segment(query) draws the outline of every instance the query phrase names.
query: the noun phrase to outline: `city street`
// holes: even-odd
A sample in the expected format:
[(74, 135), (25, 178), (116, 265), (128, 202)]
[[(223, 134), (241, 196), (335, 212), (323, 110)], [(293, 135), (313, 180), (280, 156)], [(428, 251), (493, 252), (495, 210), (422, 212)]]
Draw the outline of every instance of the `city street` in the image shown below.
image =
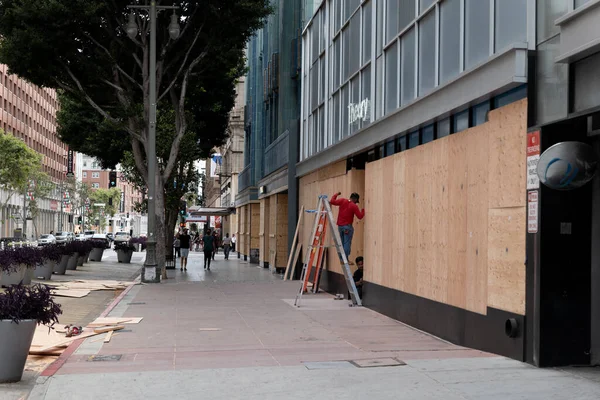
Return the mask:
[(234, 253), (228, 262), (219, 254), (209, 271), (204, 271), (202, 253), (192, 251), (188, 271), (169, 270), (169, 280), (157, 285), (132, 285), (108, 315), (112, 317), (144, 317), (139, 324), (128, 325), (107, 343), (90, 338), (67, 349), (57, 364), (44, 371), (30, 397), (36, 399), (112, 398), (117, 399), (211, 398), (216, 399), (299, 399), (308, 396), (320, 399), (490, 399), (511, 398), (534, 399), (597, 399), (600, 395), (600, 370), (590, 368), (542, 369), (494, 355), (455, 346), (364, 308), (353, 308), (325, 293), (305, 296), (299, 309), (292, 306), (299, 282), (284, 282), (267, 270), (237, 259)]

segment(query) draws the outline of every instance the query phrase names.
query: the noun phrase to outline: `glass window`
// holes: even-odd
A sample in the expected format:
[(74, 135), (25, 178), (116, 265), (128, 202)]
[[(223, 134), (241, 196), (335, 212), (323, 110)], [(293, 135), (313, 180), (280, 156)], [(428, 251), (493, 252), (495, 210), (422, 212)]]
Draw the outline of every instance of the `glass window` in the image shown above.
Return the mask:
[(87, 178), (87, 172), (83, 172), (83, 177), (86, 178)]
[(401, 152), (406, 150), (407, 148), (407, 136), (405, 135), (400, 137), (399, 137), (396, 142), (396, 152)]
[(424, 12), (434, 1), (435, 0), (420, 0), (420, 13)]
[[(494, 98), (494, 108), (499, 108), (525, 98), (527, 97), (527, 85), (522, 85), (518, 87), (506, 92), (499, 95)], [(546, 99), (543, 101), (547, 101)]]
[(416, 55), (415, 46), (415, 30), (413, 28), (402, 37), (402, 62), (401, 66), (402, 74), (401, 88), (402, 94), (402, 105), (407, 104), (415, 98), (415, 59)]
[(361, 119), (361, 127), (365, 127), (371, 123), (372, 108), (371, 89), (371, 69), (370, 65), (361, 71), (361, 77), (362, 94), (361, 99), (361, 114), (364, 116)]
[(318, 144), (319, 132), (318, 130), (320, 125), (319, 124), (319, 116), (317, 110), (313, 115), (313, 133), (312, 138), (311, 155), (315, 154), (319, 151), (318, 148)]
[(454, 121), (453, 131), (454, 133), (463, 131), (469, 128), (469, 110), (465, 110), (465, 111), (458, 113), (454, 115)]
[(383, 100), (383, 95), (388, 91), (387, 87), (384, 87), (383, 82), (384, 60), (384, 56), (380, 56), (376, 62), (376, 81), (375, 104), (375, 119), (376, 119), (384, 115)]
[(363, 5), (363, 13), (362, 44), (363, 48), (362, 63), (363, 65), (371, 59), (372, 41), (372, 2), (369, 1)]
[(527, 2), (522, 0), (503, 0), (495, 2), (496, 13), (495, 14), (495, 49), (498, 51), (503, 49), (514, 43), (523, 42), (527, 42)]
[(444, 83), (459, 74), (460, 64), (460, 55), (458, 50), (460, 46), (460, 0), (445, 0), (440, 5), (440, 84)]
[(384, 6), (382, 2), (378, 1), (376, 6), (377, 8), (376, 34), (376, 53), (378, 57), (382, 52), (384, 43), (383, 30), (383, 16)]
[(591, 0), (575, 0), (575, 8), (577, 8), (582, 6), (590, 1)]
[(447, 118), (437, 122), (437, 138), (441, 138), (449, 135), (450, 133), (450, 118)]
[(434, 140), (435, 136), (435, 125), (433, 124), (428, 126), (427, 126), (422, 129), (422, 144), (428, 143)]
[(399, 13), (398, 32), (404, 29), (415, 19), (416, 15), (416, 4), (414, 0), (394, 0), (399, 2)]
[(349, 110), (349, 114), (350, 132), (351, 134), (357, 131), (360, 127), (360, 119), (358, 109), (360, 106), (361, 97), (360, 99), (360, 83), (359, 76), (354, 77), (350, 82), (351, 90), (351, 106)]
[(362, 0), (345, 0), (345, 20), (347, 20), (357, 8)]
[(385, 144), (385, 156), (389, 156), (394, 154), (395, 152), (395, 143), (394, 141), (390, 141)]
[(476, 126), (485, 123), (487, 120), (488, 113), (490, 109), (490, 101), (485, 102), (480, 104), (473, 107), (472, 118), (471, 126)]
[(325, 109), (324, 105), (319, 108), (319, 130), (320, 140), (319, 139), (320, 146), (320, 150), (325, 149), (327, 142), (325, 127)]
[(539, 43), (560, 32), (560, 27), (555, 25), (555, 20), (567, 13), (568, 9), (567, 1), (547, 0), (537, 0), (537, 39)]
[(342, 32), (342, 42), (343, 46), (342, 61), (342, 82), (344, 82), (348, 79), (349, 75), (349, 58), (351, 46), (350, 31), (349, 27), (346, 27)]
[(321, 103), (325, 101), (325, 87), (326, 89), (325, 81), (326, 77), (325, 64), (325, 58), (326, 57), (322, 56), (319, 62), (320, 68), (319, 95), (319, 103)]
[(311, 25), (310, 31), (312, 35), (312, 53), (311, 61), (314, 62), (318, 58), (320, 45), (320, 18), (321, 12), (318, 12), (315, 16), (313, 20), (312, 27)]
[(408, 148), (411, 149), (417, 147), (420, 143), (420, 135), (418, 129), (417, 131), (409, 133), (409, 137), (408, 142), (409, 140), (409, 144)]
[(600, 53), (596, 54), (578, 61), (573, 64), (574, 85), (574, 104), (573, 102), (574, 111), (581, 111), (596, 107), (600, 102), (600, 75), (598, 72), (598, 64), (600, 60)]
[(341, 21), (341, 1), (343, 0), (332, 0), (332, 9), (330, 13), (332, 19), (332, 23), (333, 33), (334, 35), (340, 28), (341, 24), (340, 19)]
[(394, 110), (398, 107), (398, 42), (396, 41), (393, 45), (388, 48), (385, 53), (386, 63), (386, 76), (384, 85), (385, 95), (385, 112), (386, 114)]
[(318, 84), (319, 66), (318, 62), (312, 66), (310, 70), (310, 99), (311, 97), (310, 111), (317, 107), (318, 101), (318, 97), (319, 91)]
[(340, 38), (339, 36), (333, 41), (332, 70), (333, 68), (332, 75), (332, 89), (335, 90), (340, 86), (340, 67), (341, 53)]
[(355, 73), (360, 69), (360, 24), (361, 22), (360, 17), (360, 13), (356, 13), (350, 20), (350, 43), (355, 45), (350, 45), (349, 62), (349, 75), (345, 78), (348, 78)]
[(559, 55), (560, 36), (557, 36), (538, 46), (538, 55), (536, 65), (536, 90), (538, 99), (544, 99), (544, 101), (537, 101), (536, 106), (537, 124), (547, 123), (557, 119), (567, 117), (568, 109), (568, 80), (569, 64), (556, 63), (554, 60)]
[(340, 126), (340, 97), (339, 93), (334, 94), (332, 98), (332, 109), (330, 114), (333, 120), (331, 125), (333, 133), (333, 142), (335, 143), (339, 141), (341, 137)]
[(420, 42), (419, 49), (419, 95), (425, 94), (435, 87), (435, 82), (435, 20), (435, 11), (432, 11), (419, 22), (419, 38)]
[(341, 116), (342, 138), (345, 138), (349, 133), (348, 108), (349, 104), (349, 85), (348, 83), (342, 87), (341, 92)]
[(398, 0), (391, 0), (387, 2), (386, 19), (386, 38), (385, 42), (387, 43), (398, 34), (398, 20), (399, 12), (398, 8), (399, 4), (398, 5)]
[(490, 0), (465, 0), (466, 11), (465, 32), (465, 69), (470, 68), (489, 57), (490, 53), (489, 39), (490, 13)]

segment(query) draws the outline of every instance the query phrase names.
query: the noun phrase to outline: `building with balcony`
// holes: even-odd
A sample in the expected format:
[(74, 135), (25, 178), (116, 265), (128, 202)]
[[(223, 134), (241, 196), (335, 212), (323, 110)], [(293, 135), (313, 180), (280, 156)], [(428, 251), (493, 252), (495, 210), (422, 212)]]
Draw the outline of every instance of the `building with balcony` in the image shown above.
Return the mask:
[[(10, 198), (8, 193), (0, 192), (0, 237), (14, 237), (17, 232), (26, 234), (29, 239), (52, 230), (57, 231), (61, 226), (61, 192), (58, 186), (65, 179), (67, 171), (67, 146), (58, 139), (56, 132), (56, 113), (59, 106), (56, 91), (38, 87), (14, 75), (9, 75), (7, 66), (0, 64), (0, 129), (22, 140), (31, 148), (43, 156), (42, 163), (42, 171), (46, 173), (57, 186), (46, 199), (36, 199), (39, 210), (38, 214), (30, 220), (29, 204), (26, 194), (13, 194)], [(72, 226), (69, 222), (68, 212), (62, 212), (62, 226), (65, 230)], [(23, 220), (24, 214), (27, 219)]]

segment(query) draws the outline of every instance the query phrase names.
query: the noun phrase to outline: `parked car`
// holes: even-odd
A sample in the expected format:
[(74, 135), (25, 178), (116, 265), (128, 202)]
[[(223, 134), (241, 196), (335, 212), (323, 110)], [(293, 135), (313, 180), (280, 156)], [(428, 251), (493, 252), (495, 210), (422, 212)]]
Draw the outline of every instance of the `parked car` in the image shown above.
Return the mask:
[(95, 230), (87, 230), (83, 232), (86, 239), (91, 239), (96, 232)]
[(95, 241), (103, 241), (105, 242), (105, 246), (107, 249), (110, 248), (110, 242), (105, 234), (98, 234), (96, 233), (92, 235), (91, 239)]
[(42, 234), (38, 240), (38, 246), (42, 246), (52, 244), (56, 244), (56, 239), (54, 235), (50, 234)]
[(75, 236), (75, 240), (78, 241), (84, 241), (88, 239), (86, 237), (85, 234), (78, 234), (76, 235)]
[(114, 241), (115, 243), (120, 242), (128, 242), (131, 238), (131, 237), (128, 232), (118, 232), (115, 234)]
[(61, 232), (57, 232), (55, 233), (56, 243), (60, 244), (64, 244), (70, 242), (69, 232), (63, 231)]
[(68, 241), (74, 241), (75, 239), (75, 234), (72, 232), (68, 232)]
[(114, 234), (110, 232), (106, 234), (107, 238), (111, 241), (114, 241), (115, 237), (114, 239)]

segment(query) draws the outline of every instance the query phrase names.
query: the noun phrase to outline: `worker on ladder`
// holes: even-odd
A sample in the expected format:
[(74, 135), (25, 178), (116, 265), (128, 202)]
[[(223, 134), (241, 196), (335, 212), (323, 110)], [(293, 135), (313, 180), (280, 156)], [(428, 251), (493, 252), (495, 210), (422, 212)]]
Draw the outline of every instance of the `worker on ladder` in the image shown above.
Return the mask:
[[(351, 249), (351, 245), (354, 231), (353, 224), (355, 214), (359, 220), (362, 220), (365, 214), (364, 207), (361, 211), (358, 206), (360, 196), (355, 192), (351, 194), (349, 200), (344, 198), (337, 198), (341, 195), (340, 191), (331, 197), (330, 204), (340, 207), (337, 220), (337, 224), (346, 258), (349, 260)], [(349, 261), (350, 266), (354, 264)]]

